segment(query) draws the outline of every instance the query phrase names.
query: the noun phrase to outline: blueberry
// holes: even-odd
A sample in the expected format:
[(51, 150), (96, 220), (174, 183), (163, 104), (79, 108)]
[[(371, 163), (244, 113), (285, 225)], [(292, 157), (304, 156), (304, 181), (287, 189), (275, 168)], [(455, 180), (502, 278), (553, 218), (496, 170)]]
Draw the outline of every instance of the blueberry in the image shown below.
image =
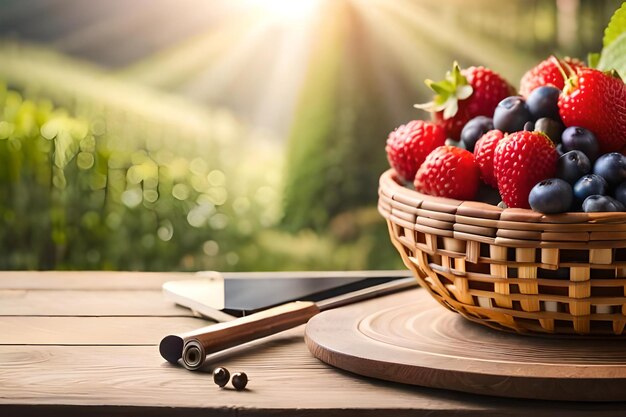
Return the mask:
[(626, 156), (616, 152), (612, 152), (601, 156), (595, 163), (593, 170), (594, 174), (600, 175), (607, 181), (610, 186), (616, 186), (626, 180)]
[(557, 170), (556, 176), (564, 180), (573, 185), (583, 176), (587, 174), (591, 171), (591, 163), (588, 157), (580, 151), (573, 150), (575, 151), (570, 151), (561, 156), (557, 161)]
[(614, 198), (619, 201), (626, 206), (626, 182), (622, 182), (616, 189), (614, 193)]
[(563, 148), (566, 152), (573, 150), (579, 150), (586, 154), (592, 162), (598, 158), (599, 154), (599, 146), (596, 138), (594, 134), (588, 130), (581, 127), (572, 126), (564, 130), (561, 137), (562, 138)]
[(557, 155), (558, 153), (559, 157), (563, 155), (564, 155), (565, 151), (564, 152), (562, 143), (559, 143), (556, 147)]
[(515, 132), (523, 130), (525, 123), (533, 119), (529, 111), (523, 98), (519, 96), (511, 96), (502, 100), (495, 109), (493, 118), (494, 128), (507, 133)]
[(562, 179), (552, 178), (540, 182), (533, 187), (529, 195), (529, 203), (532, 209), (539, 212), (549, 214), (560, 213), (568, 211), (572, 204), (573, 196), (571, 185)]
[(465, 145), (465, 149), (466, 149), (473, 153), (475, 144), (482, 135), (487, 132), (494, 129), (493, 122), (491, 118), (484, 116), (477, 116), (466, 123), (462, 130), (460, 137), (461, 142)]
[(548, 118), (540, 118), (535, 122), (535, 126), (534, 130), (541, 132), (545, 134), (555, 143), (560, 144), (561, 140), (561, 136), (564, 129), (564, 125), (559, 121)]
[(591, 195), (584, 200), (582, 207), (584, 212), (607, 212), (624, 211), (625, 209), (623, 204), (617, 200), (609, 196), (595, 195)]
[(560, 120), (558, 105), (558, 100), (561, 90), (552, 86), (542, 86), (533, 90), (526, 99), (527, 106), (530, 113), (535, 120), (545, 117), (556, 120)]
[(574, 184), (573, 189), (574, 196), (578, 204), (582, 203), (586, 198), (592, 195), (606, 195), (608, 192), (608, 184), (604, 178), (598, 175), (590, 174), (582, 177)]
[(535, 129), (535, 122), (531, 121), (525, 122), (523, 130), (526, 131), (534, 131)]

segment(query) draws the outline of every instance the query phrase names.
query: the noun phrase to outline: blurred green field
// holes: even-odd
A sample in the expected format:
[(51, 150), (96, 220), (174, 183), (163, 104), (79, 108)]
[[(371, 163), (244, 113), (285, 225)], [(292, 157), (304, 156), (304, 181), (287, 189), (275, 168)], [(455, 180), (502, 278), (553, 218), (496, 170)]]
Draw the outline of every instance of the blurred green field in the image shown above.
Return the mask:
[(0, 79), (10, 80), (12, 88), (0, 87), (0, 197), (0, 212), (4, 225), (0, 233), (0, 245), (5, 256), (0, 257), (1, 269), (238, 270), (305, 269), (354, 269), (397, 266), (396, 257), (380, 254), (374, 247), (388, 245), (382, 223), (375, 209), (365, 209), (342, 216), (323, 235), (306, 230), (291, 234), (278, 227), (282, 216), (280, 193), (283, 158), (276, 142), (262, 133), (248, 130), (228, 110), (204, 108), (174, 96), (114, 79), (95, 69), (46, 50), (7, 43), (0, 46)]

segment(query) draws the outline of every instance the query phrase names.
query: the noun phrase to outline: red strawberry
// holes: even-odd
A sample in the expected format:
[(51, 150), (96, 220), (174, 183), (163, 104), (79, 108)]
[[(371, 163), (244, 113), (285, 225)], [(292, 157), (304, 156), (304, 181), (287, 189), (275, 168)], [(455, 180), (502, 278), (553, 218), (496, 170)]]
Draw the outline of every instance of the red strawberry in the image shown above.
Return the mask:
[(433, 121), (444, 128), (448, 137), (458, 141), (463, 127), (467, 122), (477, 116), (483, 116), (492, 117), (496, 107), (502, 99), (515, 94), (515, 89), (498, 74), (484, 67), (471, 67), (461, 70), (455, 61), (453, 70), (447, 73), (445, 80), (438, 82), (426, 80), (426, 84), (437, 93), (433, 101), (422, 105), (416, 105), (415, 107), (432, 112)]
[(509, 207), (529, 208), (528, 197), (531, 190), (538, 182), (554, 176), (556, 169), (556, 163), (558, 155), (553, 143), (545, 134), (539, 132), (521, 131), (510, 134), (503, 138), (496, 147), (493, 162), (494, 169), (499, 191), (505, 204)]
[(412, 182), (415, 177), (416, 172), (427, 156), (432, 150), (444, 144), (446, 137), (443, 128), (432, 123), (419, 120), (415, 120), (400, 126), (390, 133), (387, 141), (386, 150), (389, 163), (404, 180)]
[(563, 67), (569, 66), (575, 71), (579, 68), (585, 68), (584, 63), (576, 59), (567, 58), (560, 60), (555, 57), (550, 57), (543, 61), (536, 66), (525, 73), (521, 80), (519, 92), (521, 96), (526, 97), (536, 88), (541, 86), (550, 85), (563, 90), (565, 81), (561, 71), (557, 63)]
[(430, 153), (417, 172), (414, 183), (416, 190), (426, 194), (463, 200), (470, 200), (475, 197), (479, 184), (479, 170), (472, 153), (466, 150), (452, 146), (440, 146)]
[(580, 70), (567, 80), (565, 88), (559, 98), (559, 113), (565, 125), (583, 127), (594, 133), (599, 143), (601, 152), (604, 153), (621, 150), (626, 144), (626, 85), (621, 79), (594, 69), (587, 68)]
[(504, 136), (504, 134), (501, 130), (494, 129), (484, 134), (477, 142), (475, 146), (474, 153), (475, 159), (479, 167), (481, 175), (481, 179), (486, 183), (495, 188), (499, 188), (494, 174), (493, 161), (494, 153), (497, 145)]

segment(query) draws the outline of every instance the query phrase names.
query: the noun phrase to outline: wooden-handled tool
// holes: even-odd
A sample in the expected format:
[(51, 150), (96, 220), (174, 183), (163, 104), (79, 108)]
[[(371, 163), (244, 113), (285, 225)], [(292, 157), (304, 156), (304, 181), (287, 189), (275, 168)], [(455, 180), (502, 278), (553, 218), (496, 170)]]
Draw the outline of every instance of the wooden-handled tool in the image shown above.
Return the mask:
[(177, 335), (169, 335), (163, 338), (159, 346), (160, 353), (164, 359), (172, 363), (177, 363), (182, 358), (183, 365), (190, 370), (196, 370), (202, 367), (207, 355), (286, 330), (305, 323), (312, 317), (322, 311), (379, 296), (388, 294), (417, 286), (417, 282), (414, 278), (410, 277), (395, 280), (314, 303), (306, 301), (293, 302), (278, 306), (247, 316), (230, 321), (211, 325), (189, 332)]

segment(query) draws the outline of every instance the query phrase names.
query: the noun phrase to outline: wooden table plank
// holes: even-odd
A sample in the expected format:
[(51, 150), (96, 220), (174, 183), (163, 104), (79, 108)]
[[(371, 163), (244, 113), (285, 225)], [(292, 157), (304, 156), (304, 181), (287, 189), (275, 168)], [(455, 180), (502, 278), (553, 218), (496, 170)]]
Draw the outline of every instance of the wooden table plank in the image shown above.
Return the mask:
[(0, 274), (0, 290), (93, 290), (116, 290), (120, 291), (137, 290), (158, 290), (165, 281), (195, 278), (196, 274), (188, 273), (114, 272), (107, 271), (7, 271)]
[[(54, 405), (101, 405), (133, 407), (155, 407), (141, 410), (141, 414), (163, 407), (178, 407), (189, 410), (202, 408), (207, 415), (214, 415), (213, 411), (238, 410), (237, 415), (364, 415), (363, 410), (377, 410), (383, 415), (487, 415), (548, 416), (561, 415), (576, 416), (606, 411), (605, 415), (616, 415), (624, 409), (624, 403), (583, 404), (500, 399), (382, 382), (338, 371), (318, 361), (311, 356), (301, 339), (302, 329), (296, 329), (264, 343), (255, 345), (232, 356), (219, 358), (215, 363), (228, 367), (231, 371), (244, 370), (250, 377), (249, 390), (242, 392), (215, 387), (208, 372), (191, 372), (163, 362), (154, 347), (130, 346), (76, 346), (72, 347), (0, 346), (0, 404), (13, 404), (17, 402)], [(382, 414), (386, 409), (392, 414)]]
[(190, 331), (207, 325), (212, 322), (197, 318), (183, 317), (44, 317), (1, 316), (0, 321), (0, 345), (12, 344), (37, 345), (158, 345), (159, 341), (167, 334)]
[(180, 316), (193, 317), (193, 313), (189, 309), (178, 306), (165, 299), (160, 290), (143, 290), (129, 291), (107, 290), (0, 290), (0, 316), (16, 315), (27, 316), (37, 315), (58, 316)]
[[(0, 344), (0, 383), (0, 415), (27, 417), (32, 415), (97, 416), (128, 415), (175, 416), (207, 415), (218, 416), (395, 416), (526, 416), (531, 414), (535, 417), (562, 415), (573, 417), (592, 414), (596, 416), (622, 416), (624, 403), (592, 404), (544, 402), (501, 399), (390, 383), (353, 375), (330, 367), (315, 359), (308, 351), (302, 340), (302, 327), (245, 345), (233, 351), (211, 356), (212, 363), (227, 366), (232, 372), (245, 371), (250, 377), (249, 389), (243, 392), (219, 389), (211, 382), (210, 368), (194, 373), (167, 363), (158, 354), (157, 342), (166, 334), (190, 330), (206, 324), (203, 320), (175, 315), (180, 310), (161, 297), (160, 286), (167, 280), (192, 278), (194, 274), (81, 272), (0, 272)], [(241, 278), (247, 274), (232, 274)]]

